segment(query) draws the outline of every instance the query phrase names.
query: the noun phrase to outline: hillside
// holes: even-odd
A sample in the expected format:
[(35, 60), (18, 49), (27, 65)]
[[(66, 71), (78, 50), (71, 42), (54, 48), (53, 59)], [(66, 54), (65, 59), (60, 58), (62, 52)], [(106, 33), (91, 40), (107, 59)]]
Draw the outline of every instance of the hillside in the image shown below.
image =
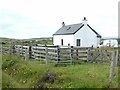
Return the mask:
[(0, 37), (0, 44), (2, 44), (4, 46), (8, 46), (16, 44), (29, 45), (43, 44), (49, 44), (49, 45), (53, 44), (52, 37), (48, 37), (44, 38), (46, 37), (42, 38), (38, 38), (24, 39), (18, 39), (6, 38)]

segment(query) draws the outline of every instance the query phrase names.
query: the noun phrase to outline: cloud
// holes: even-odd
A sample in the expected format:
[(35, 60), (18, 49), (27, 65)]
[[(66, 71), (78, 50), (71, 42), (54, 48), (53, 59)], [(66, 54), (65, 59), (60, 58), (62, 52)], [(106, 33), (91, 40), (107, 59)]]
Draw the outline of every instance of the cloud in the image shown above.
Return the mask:
[(35, 21), (23, 16), (13, 12), (14, 13), (10, 12), (5, 12), (4, 10), (4, 13), (0, 13), (0, 33), (1, 31), (0, 35), (1, 37), (5, 37), (20, 38), (26, 38), (31, 36), (29, 35), (36, 33), (34, 32), (40, 30), (41, 27), (40, 26), (38, 23), (38, 22)]
[(2, 34), (0, 33), (0, 36), (10, 37), (17, 38), (28, 38), (48, 36), (52, 36), (52, 34), (58, 30), (61, 26), (61, 22), (65, 21), (66, 25), (70, 24), (81, 23), (84, 16), (86, 16), (88, 20), (88, 24), (95, 29), (99, 33), (104, 36), (113, 36), (117, 35), (117, 2), (119, 1), (115, 0), (1, 0), (0, 3), (0, 31)]

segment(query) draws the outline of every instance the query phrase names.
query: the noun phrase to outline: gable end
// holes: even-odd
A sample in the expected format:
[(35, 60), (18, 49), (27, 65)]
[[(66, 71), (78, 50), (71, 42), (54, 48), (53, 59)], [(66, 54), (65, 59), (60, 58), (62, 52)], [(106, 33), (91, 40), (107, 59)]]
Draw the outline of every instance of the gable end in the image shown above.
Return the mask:
[(97, 33), (94, 29), (91, 28), (89, 24), (86, 25), (96, 34), (98, 38), (101, 38), (101, 35)]

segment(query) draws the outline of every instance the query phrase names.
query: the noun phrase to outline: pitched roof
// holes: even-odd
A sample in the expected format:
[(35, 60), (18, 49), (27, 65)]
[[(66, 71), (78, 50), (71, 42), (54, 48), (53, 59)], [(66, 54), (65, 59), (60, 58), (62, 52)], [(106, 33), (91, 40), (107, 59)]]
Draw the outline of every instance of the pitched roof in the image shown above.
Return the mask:
[[(63, 35), (74, 34), (84, 26), (84, 24), (81, 23), (77, 24), (67, 25), (62, 27), (57, 31), (52, 35)], [(101, 37), (100, 34), (98, 34), (95, 30), (90, 27), (91, 26), (87, 24), (87, 26), (98, 36), (96, 37)]]
[(57, 31), (52, 35), (60, 35), (73, 34), (77, 32), (78, 30), (84, 26), (82, 23), (77, 24), (67, 25), (62, 27)]

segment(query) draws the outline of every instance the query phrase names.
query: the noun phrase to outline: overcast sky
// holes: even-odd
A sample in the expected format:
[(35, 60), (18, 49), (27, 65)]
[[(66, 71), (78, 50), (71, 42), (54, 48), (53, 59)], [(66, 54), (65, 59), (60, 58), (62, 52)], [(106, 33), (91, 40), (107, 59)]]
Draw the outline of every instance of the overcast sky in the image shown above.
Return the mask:
[(24, 38), (33, 38), (46, 37), (50, 37), (61, 27), (61, 23), (64, 21), (66, 25), (79, 23), (83, 23), (82, 22), (83, 17), (86, 17), (88, 21), (88, 24), (102, 36), (105, 37), (117, 37), (118, 33), (118, 1), (120, 0), (0, 0), (0, 37), (17, 38), (21, 39)]

